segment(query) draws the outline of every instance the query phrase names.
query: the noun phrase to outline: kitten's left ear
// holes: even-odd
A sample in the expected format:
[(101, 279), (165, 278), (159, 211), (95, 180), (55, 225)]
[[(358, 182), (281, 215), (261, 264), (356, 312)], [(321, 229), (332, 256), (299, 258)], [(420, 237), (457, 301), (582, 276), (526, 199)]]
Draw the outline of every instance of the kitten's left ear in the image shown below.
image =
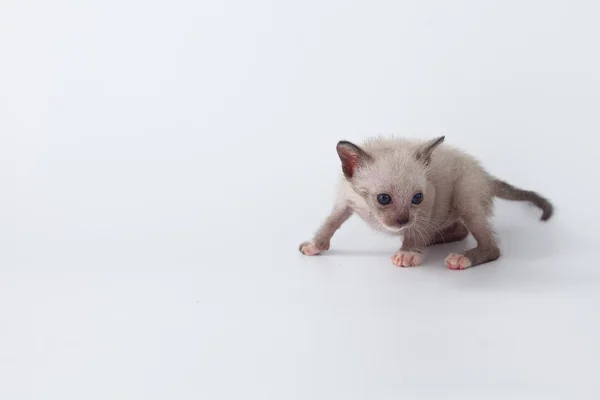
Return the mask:
[(438, 146), (445, 140), (445, 136), (442, 136), (431, 140), (427, 142), (418, 149), (416, 155), (417, 160), (422, 161), (425, 165), (429, 165), (431, 159), (431, 155), (434, 149)]

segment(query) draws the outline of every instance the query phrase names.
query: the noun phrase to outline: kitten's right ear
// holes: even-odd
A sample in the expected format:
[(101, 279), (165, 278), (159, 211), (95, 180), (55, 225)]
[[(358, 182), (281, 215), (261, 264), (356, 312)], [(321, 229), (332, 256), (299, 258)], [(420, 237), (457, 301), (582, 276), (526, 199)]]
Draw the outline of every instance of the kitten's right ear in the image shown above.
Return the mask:
[(352, 177), (359, 166), (373, 159), (369, 155), (360, 148), (352, 143), (347, 141), (339, 141), (336, 148), (342, 164), (342, 170), (347, 179)]

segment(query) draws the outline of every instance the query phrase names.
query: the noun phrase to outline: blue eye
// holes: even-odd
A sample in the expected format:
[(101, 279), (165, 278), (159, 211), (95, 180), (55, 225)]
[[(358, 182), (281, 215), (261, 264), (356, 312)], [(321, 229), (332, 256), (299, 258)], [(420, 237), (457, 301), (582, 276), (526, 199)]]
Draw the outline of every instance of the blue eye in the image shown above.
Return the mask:
[(391, 198), (390, 195), (386, 194), (378, 194), (377, 197), (378, 202), (383, 205), (386, 205), (390, 203), (391, 202)]
[(420, 192), (419, 192), (415, 194), (412, 199), (412, 203), (416, 205), (420, 204), (423, 200), (424, 195)]

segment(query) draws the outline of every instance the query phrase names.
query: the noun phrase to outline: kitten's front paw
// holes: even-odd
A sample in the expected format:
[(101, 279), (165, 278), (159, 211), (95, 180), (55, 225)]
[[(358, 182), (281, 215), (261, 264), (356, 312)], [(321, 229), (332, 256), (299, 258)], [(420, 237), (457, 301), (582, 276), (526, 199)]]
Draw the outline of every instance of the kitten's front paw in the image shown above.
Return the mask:
[(463, 270), (467, 268), (471, 267), (472, 263), (470, 259), (465, 256), (461, 254), (451, 253), (445, 260), (446, 264), (449, 269), (456, 270)]
[(312, 256), (320, 254), (323, 251), (328, 249), (324, 249), (326, 248), (321, 249), (315, 244), (312, 242), (303, 242), (299, 247), (300, 252), (305, 255), (310, 256)]
[(397, 251), (392, 257), (392, 262), (395, 266), (402, 267), (408, 267), (417, 266), (421, 264), (423, 258), (421, 253), (406, 251)]

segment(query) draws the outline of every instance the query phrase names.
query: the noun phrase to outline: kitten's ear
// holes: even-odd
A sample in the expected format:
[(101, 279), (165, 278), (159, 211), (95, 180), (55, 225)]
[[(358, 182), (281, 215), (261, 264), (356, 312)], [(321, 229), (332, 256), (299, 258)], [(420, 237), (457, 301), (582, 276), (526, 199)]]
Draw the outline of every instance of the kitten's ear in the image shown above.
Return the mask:
[(336, 148), (342, 164), (342, 169), (346, 178), (352, 178), (357, 168), (361, 165), (371, 160), (372, 158), (360, 148), (352, 143), (347, 141), (339, 141)]
[(427, 142), (418, 149), (416, 155), (417, 160), (422, 161), (425, 165), (429, 165), (431, 159), (431, 155), (434, 149), (438, 146), (445, 140), (445, 136), (442, 136), (431, 140)]

